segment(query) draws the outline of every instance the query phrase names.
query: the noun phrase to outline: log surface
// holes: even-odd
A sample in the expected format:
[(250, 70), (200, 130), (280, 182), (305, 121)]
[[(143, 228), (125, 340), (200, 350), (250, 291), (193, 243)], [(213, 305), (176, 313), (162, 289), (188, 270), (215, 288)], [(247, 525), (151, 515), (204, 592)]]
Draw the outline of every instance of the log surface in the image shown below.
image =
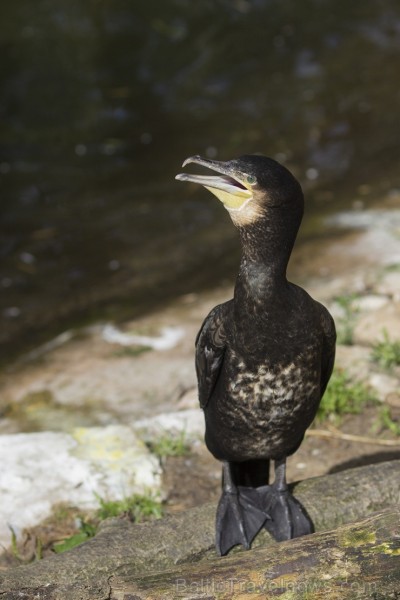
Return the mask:
[(253, 598), (289, 598), (293, 600), (312, 600), (325, 597), (343, 600), (351, 598), (390, 598), (390, 594), (400, 593), (400, 509), (383, 512), (354, 524), (348, 524), (330, 532), (318, 533), (268, 547), (219, 559), (154, 575), (140, 577), (119, 573), (110, 580), (111, 591), (110, 600), (164, 600), (187, 599), (243, 600)]
[[(64, 554), (55, 556), (30, 565), (11, 569), (0, 575), (0, 600), (28, 600), (35, 598), (39, 600), (106, 600), (111, 598), (111, 582), (113, 577), (125, 575), (133, 578), (164, 571), (189, 562), (193, 570), (197, 561), (222, 561), (214, 553), (214, 525), (216, 504), (207, 504), (157, 521), (135, 525), (119, 519), (106, 520), (95, 538)], [(294, 486), (294, 493), (305, 507), (314, 523), (316, 532), (325, 531), (368, 517), (375, 512), (400, 505), (400, 460), (357, 468), (304, 481)], [(279, 548), (263, 530), (253, 545), (267, 547), (272, 544)], [(253, 555), (251, 551), (234, 554), (243, 557)], [(131, 599), (128, 594), (124, 600), (133, 600), (135, 593)], [(298, 539), (289, 544), (299, 544)]]

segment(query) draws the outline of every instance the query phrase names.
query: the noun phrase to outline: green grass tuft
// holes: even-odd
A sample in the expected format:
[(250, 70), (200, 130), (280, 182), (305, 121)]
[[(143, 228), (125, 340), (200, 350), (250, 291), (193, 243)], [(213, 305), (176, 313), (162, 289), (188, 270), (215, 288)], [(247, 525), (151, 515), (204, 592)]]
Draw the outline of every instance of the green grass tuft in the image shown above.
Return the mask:
[(371, 356), (372, 360), (378, 364), (384, 369), (389, 370), (396, 366), (400, 365), (400, 340), (391, 341), (389, 337), (388, 333), (385, 329), (383, 333), (384, 340), (374, 345)]
[(21, 557), (19, 551), (18, 552), (17, 537), (15, 531), (12, 526), (8, 523), (8, 528), (10, 529), (11, 537), (11, 549), (13, 556), (19, 560), (21, 559)]
[(54, 545), (53, 548), (54, 552), (59, 554), (69, 550), (81, 544), (91, 538), (96, 534), (97, 528), (93, 523), (88, 522), (81, 520), (80, 522), (79, 531), (75, 534)]
[(132, 496), (118, 501), (107, 501), (101, 498), (98, 498), (100, 505), (100, 507), (97, 512), (98, 519), (103, 520), (112, 517), (116, 517), (122, 514), (128, 514), (132, 520), (139, 522), (151, 518), (161, 518), (163, 514), (162, 503), (157, 499), (150, 495), (142, 495), (136, 494)]
[(148, 346), (129, 346), (116, 350), (112, 355), (117, 358), (132, 357), (137, 357), (143, 354), (152, 350), (152, 348)]
[(190, 450), (190, 445), (187, 440), (185, 431), (182, 431), (178, 437), (168, 436), (169, 435), (162, 436), (156, 441), (149, 442), (149, 449), (160, 458), (171, 457), (184, 456), (188, 454)]
[(136, 495), (116, 501), (108, 501), (96, 495), (100, 505), (94, 517), (89, 520), (80, 519), (79, 531), (71, 536), (56, 544), (54, 544), (53, 549), (56, 553), (62, 553), (75, 547), (95, 536), (100, 522), (111, 517), (117, 517), (124, 514), (128, 514), (133, 521), (138, 522), (153, 518), (162, 518), (163, 512), (161, 501), (150, 495)]
[(352, 381), (352, 380), (346, 371), (337, 369), (333, 373), (318, 410), (317, 417), (320, 421), (329, 418), (338, 421), (343, 416), (347, 414), (359, 414), (364, 406), (377, 402), (377, 398), (371, 390), (361, 382)]
[(389, 430), (396, 436), (400, 436), (400, 423), (396, 421), (392, 418), (392, 415), (389, 407), (385, 406), (380, 410), (379, 415), (379, 421), (382, 427)]
[(336, 319), (337, 325), (337, 343), (344, 345), (353, 345), (353, 340), (355, 321), (358, 310), (354, 305), (354, 301), (356, 300), (357, 296), (353, 294), (351, 295), (346, 295), (340, 296), (335, 299), (336, 303), (343, 309), (343, 316)]

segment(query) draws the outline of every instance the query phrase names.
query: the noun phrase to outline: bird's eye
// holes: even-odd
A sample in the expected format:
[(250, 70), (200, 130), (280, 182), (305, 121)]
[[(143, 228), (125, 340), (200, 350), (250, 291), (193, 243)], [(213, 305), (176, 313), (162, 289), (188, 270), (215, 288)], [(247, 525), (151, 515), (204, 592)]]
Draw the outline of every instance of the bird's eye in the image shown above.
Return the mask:
[(251, 185), (256, 183), (256, 178), (253, 176), (249, 175), (248, 177), (247, 175), (247, 183), (251, 184)]

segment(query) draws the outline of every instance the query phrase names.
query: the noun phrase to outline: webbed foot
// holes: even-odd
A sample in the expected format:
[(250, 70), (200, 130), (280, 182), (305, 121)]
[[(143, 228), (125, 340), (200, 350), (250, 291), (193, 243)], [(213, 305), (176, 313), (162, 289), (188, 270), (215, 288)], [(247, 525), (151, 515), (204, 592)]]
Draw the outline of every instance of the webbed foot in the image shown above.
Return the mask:
[(276, 461), (275, 468), (276, 477), (275, 482), (271, 485), (261, 487), (257, 490), (260, 495), (261, 501), (261, 507), (272, 517), (265, 523), (265, 527), (269, 532), (277, 541), (281, 541), (290, 539), (314, 532), (313, 524), (300, 502), (292, 495), (287, 487), (285, 469), (286, 469), (285, 460), (281, 461)]
[(280, 491), (276, 489), (272, 485), (258, 489), (264, 509), (271, 517), (264, 525), (271, 535), (278, 541), (282, 541), (309, 534), (313, 532), (313, 524), (302, 506), (293, 496), (288, 490)]
[(234, 486), (229, 467), (229, 463), (224, 464), (224, 485), (223, 492), (218, 505), (216, 519), (216, 549), (219, 555), (224, 555), (235, 545), (241, 544), (247, 549), (249, 549), (252, 541), (269, 517), (266, 511), (262, 510), (260, 506), (260, 497), (256, 489), (242, 486)]

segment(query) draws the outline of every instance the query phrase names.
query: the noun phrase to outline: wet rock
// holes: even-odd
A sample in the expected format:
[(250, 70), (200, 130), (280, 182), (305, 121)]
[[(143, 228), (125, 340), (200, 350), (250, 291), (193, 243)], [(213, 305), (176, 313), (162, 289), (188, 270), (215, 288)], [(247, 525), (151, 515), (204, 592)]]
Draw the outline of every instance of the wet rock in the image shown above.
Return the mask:
[(0, 471), (0, 544), (7, 548), (11, 540), (9, 525), (17, 533), (36, 524), (50, 515), (55, 504), (64, 503), (84, 509), (96, 509), (99, 504), (96, 496), (110, 500), (122, 499), (135, 493), (146, 494), (159, 492), (161, 487), (161, 475), (158, 461), (130, 428), (123, 426), (110, 426), (103, 428), (82, 428), (74, 430), (73, 434), (50, 432), (8, 435), (0, 435), (0, 455), (2, 459), (2, 467)]

